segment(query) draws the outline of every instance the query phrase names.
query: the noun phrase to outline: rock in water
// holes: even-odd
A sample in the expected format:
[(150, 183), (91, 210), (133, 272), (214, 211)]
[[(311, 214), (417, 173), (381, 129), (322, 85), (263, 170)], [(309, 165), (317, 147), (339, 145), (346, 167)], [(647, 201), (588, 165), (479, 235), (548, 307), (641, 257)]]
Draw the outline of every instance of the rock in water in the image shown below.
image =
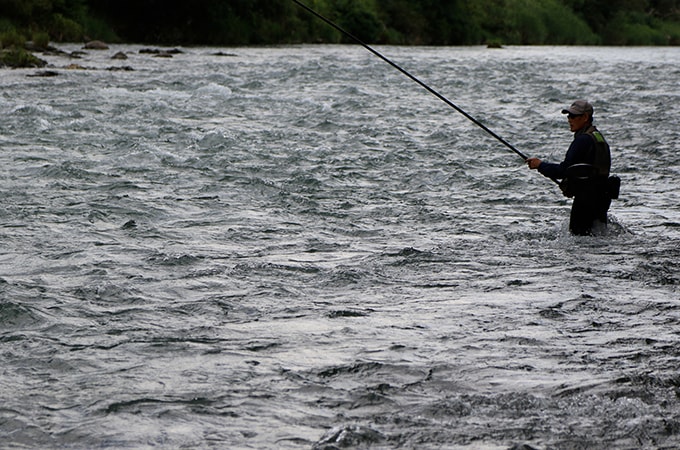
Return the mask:
[(105, 50), (109, 49), (108, 45), (105, 43), (101, 41), (95, 40), (96, 41), (91, 41), (85, 44), (83, 48), (85, 49), (96, 50)]
[(380, 433), (368, 427), (357, 425), (344, 426), (336, 427), (328, 431), (322, 438), (322, 439), (313, 446), (313, 450), (334, 450), (340, 448), (362, 448), (370, 444), (376, 443), (384, 440), (384, 436)]

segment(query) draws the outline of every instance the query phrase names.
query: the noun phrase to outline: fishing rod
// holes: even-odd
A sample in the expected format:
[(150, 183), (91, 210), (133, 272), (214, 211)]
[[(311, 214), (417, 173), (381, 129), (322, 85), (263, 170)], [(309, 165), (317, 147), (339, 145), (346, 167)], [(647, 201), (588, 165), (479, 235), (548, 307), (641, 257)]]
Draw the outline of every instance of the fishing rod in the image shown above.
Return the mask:
[(420, 85), (439, 99), (471, 121), (507, 147), (526, 161), (528, 157), (513, 146), (478, 120), (438, 92), (410, 73), (371, 47), (363, 41), (311, 8), (297, 0), (291, 0), (295, 3), (307, 11), (325, 22), (362, 46), (369, 51), (383, 60), (406, 76)]

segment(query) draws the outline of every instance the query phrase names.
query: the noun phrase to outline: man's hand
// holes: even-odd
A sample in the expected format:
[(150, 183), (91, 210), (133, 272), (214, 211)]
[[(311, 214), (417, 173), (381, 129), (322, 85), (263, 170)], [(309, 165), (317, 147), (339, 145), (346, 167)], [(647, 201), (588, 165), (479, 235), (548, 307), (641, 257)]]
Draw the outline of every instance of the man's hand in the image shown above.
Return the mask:
[(540, 166), (541, 162), (542, 161), (538, 158), (529, 158), (527, 159), (526, 160), (526, 164), (527, 162), (529, 168), (532, 169), (536, 169)]

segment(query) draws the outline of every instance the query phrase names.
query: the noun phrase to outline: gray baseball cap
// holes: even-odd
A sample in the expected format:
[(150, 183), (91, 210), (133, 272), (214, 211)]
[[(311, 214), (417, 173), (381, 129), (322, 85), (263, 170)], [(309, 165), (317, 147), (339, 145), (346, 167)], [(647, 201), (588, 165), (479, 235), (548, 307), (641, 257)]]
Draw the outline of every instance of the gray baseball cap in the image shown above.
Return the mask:
[(593, 108), (591, 104), (585, 100), (575, 100), (569, 108), (562, 110), (562, 114), (569, 114), (580, 115), (588, 113), (592, 116), (593, 112)]

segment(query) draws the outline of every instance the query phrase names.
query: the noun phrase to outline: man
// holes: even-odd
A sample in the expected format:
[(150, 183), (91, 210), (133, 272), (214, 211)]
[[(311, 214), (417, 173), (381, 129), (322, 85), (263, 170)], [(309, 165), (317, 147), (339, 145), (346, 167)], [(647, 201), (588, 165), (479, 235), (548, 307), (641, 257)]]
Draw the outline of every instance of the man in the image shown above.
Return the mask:
[(564, 161), (558, 164), (544, 162), (537, 158), (528, 158), (526, 161), (530, 169), (536, 169), (546, 177), (561, 180), (560, 187), (567, 197), (574, 197), (571, 211), (569, 229), (573, 235), (593, 235), (593, 229), (606, 227), (608, 210), (610, 206), (612, 197), (608, 191), (608, 182), (611, 160), (609, 146), (602, 135), (593, 124), (593, 106), (585, 100), (577, 100), (568, 108), (562, 110), (562, 114), (567, 114), (570, 129), (574, 134), (574, 139), (567, 152)]

